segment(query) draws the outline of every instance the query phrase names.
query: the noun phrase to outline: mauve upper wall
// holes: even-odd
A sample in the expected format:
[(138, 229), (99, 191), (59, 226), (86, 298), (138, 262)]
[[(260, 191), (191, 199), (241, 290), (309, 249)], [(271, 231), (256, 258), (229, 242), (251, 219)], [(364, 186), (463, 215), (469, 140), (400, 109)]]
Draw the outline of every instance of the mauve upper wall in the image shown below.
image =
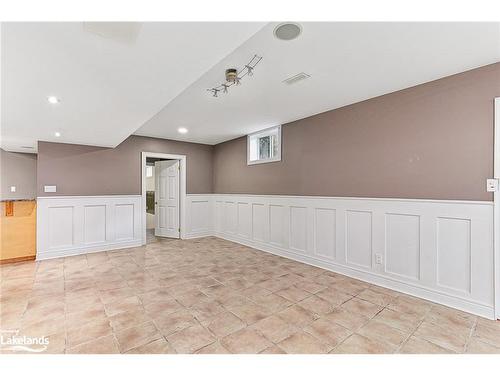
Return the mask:
[(214, 150), (214, 193), (278, 194), (289, 195), (368, 197), (474, 200), (492, 201), (492, 194), (485, 191), (486, 179), (493, 175), (494, 97), (500, 97), (500, 62), (393, 93), (296, 121), (283, 126), (282, 162), (246, 166), (246, 137), (240, 138), (217, 145)]
[[(187, 155), (187, 193), (212, 193), (213, 166), (212, 162), (213, 146), (145, 137), (137, 136), (131, 136), (115, 148), (107, 148), (69, 144), (45, 142), (39, 142), (38, 147), (37, 180), (37, 196), (58, 196), (117, 195), (134, 195), (141, 194), (141, 151)], [(44, 185), (57, 185), (57, 193), (44, 193)]]

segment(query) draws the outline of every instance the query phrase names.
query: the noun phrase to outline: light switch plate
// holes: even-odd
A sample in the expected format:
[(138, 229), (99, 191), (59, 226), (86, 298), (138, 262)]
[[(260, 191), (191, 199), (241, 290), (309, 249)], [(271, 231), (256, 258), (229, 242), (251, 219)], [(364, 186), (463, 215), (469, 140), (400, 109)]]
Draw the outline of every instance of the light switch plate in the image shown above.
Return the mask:
[(16, 192), (16, 186), (11, 186), (10, 188), (10, 192)]
[(44, 192), (48, 193), (52, 193), (56, 192), (56, 186), (54, 185), (45, 185), (44, 188)]
[(487, 192), (494, 192), (498, 191), (499, 182), (498, 179), (487, 179)]

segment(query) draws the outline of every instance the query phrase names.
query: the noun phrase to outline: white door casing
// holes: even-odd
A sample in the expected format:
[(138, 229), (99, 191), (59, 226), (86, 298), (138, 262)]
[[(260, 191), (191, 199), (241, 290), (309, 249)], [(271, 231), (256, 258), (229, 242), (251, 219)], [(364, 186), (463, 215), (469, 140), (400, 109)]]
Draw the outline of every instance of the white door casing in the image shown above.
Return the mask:
[(156, 221), (155, 226), (155, 235), (163, 237), (180, 238), (179, 211), (179, 160), (155, 161), (155, 217)]
[[(494, 269), (495, 267), (494, 276), (495, 306), (495, 317), (500, 320), (500, 193), (497, 189), (494, 193)], [(494, 100), (494, 111), (495, 115), (494, 124), (494, 178), (498, 180), (500, 179), (500, 96)]]

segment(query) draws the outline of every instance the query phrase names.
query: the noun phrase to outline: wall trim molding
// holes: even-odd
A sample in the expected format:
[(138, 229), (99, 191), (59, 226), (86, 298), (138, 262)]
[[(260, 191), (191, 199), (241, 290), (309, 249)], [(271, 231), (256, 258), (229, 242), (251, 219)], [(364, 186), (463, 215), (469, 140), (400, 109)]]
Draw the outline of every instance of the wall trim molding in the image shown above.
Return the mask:
[(428, 199), (424, 198), (420, 199), (416, 198), (391, 198), (369, 197), (363, 197), (321, 196), (307, 195), (301, 196), (297, 195), (261, 194), (251, 194), (237, 193), (233, 194), (229, 193), (212, 193), (210, 194), (187, 194), (191, 196), (197, 196), (195, 195), (205, 196), (209, 195), (214, 197), (219, 196), (223, 197), (226, 196), (231, 197), (235, 196), (244, 197), (253, 196), (251, 197), (271, 198), (288, 199), (292, 198), (303, 199), (350, 200), (373, 201), (407, 202), (420, 203), (429, 203), (452, 204), (461, 204), (482, 205), (493, 206), (494, 202), (490, 201), (462, 200), (448, 200)]

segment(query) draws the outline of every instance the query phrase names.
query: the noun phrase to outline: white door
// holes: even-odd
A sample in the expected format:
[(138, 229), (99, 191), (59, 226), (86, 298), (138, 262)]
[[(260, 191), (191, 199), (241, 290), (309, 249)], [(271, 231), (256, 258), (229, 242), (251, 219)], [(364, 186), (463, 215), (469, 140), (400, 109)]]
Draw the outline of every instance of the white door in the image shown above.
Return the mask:
[(155, 235), (163, 237), (180, 238), (179, 211), (179, 160), (162, 161), (155, 162), (155, 217), (156, 221), (155, 230)]

